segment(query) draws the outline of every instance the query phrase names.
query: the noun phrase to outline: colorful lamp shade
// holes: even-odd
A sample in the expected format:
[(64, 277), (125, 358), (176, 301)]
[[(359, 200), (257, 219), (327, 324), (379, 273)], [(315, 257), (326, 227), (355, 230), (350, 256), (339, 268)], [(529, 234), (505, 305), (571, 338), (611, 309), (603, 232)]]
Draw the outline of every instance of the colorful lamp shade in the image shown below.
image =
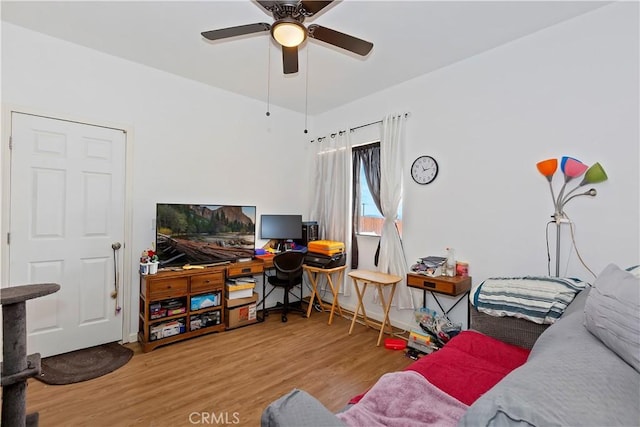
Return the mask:
[(604, 169), (598, 161), (590, 167), (586, 172), (584, 177), (579, 186), (582, 186), (588, 184), (594, 184), (606, 181), (608, 177)]
[[(538, 171), (548, 179), (555, 210), (554, 217), (556, 220), (567, 217), (563, 211), (564, 207), (568, 201), (576, 197), (584, 195), (594, 197), (596, 194), (595, 188), (583, 193), (572, 195), (581, 187), (588, 184), (594, 184), (602, 182), (608, 179), (606, 172), (600, 163), (595, 163), (590, 167), (575, 158), (567, 156), (563, 156), (560, 161), (553, 158), (541, 161), (536, 164)], [(564, 177), (564, 182), (557, 197), (555, 195), (552, 183), (552, 178), (558, 167), (558, 162)], [(582, 181), (574, 188), (565, 195), (565, 190), (568, 183), (573, 179), (584, 174)]]
[(581, 175), (588, 169), (588, 166), (576, 159), (566, 156), (562, 158), (561, 164), (561, 168), (565, 176), (565, 179), (568, 181)]
[(541, 174), (549, 179), (553, 176), (557, 169), (558, 163), (557, 159), (553, 158), (552, 159), (548, 159), (541, 161), (536, 164), (538, 170)]

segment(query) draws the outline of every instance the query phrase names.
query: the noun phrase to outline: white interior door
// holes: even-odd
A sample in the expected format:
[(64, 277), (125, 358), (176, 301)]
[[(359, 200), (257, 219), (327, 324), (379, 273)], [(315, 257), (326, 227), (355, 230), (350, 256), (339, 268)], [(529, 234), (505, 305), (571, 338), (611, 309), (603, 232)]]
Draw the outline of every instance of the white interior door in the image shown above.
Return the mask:
[[(122, 312), (117, 312), (116, 307), (121, 304), (123, 291), (114, 300), (115, 278), (122, 279), (114, 271), (114, 254), (112, 244), (124, 240), (125, 192), (125, 154), (126, 136), (125, 131), (14, 112), (11, 119), (11, 144), (9, 286), (37, 283), (58, 283), (62, 288), (56, 293), (27, 302), (27, 341), (29, 353), (38, 352), (44, 357), (122, 339)], [(117, 266), (122, 265), (122, 249), (116, 252)]]

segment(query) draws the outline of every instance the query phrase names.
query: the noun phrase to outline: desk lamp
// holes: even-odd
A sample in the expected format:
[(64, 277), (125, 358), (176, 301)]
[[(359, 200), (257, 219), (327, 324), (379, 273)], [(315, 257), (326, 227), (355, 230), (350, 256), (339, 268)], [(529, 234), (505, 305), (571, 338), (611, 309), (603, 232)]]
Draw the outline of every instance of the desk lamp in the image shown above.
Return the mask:
[[(552, 216), (557, 227), (556, 240), (556, 278), (559, 274), (560, 232), (560, 224), (570, 222), (564, 211), (565, 206), (570, 200), (580, 196), (587, 196), (596, 197), (597, 191), (593, 188), (581, 193), (573, 194), (580, 188), (588, 184), (594, 184), (602, 182), (609, 179), (600, 163), (596, 163), (589, 167), (580, 161), (572, 157), (564, 156), (560, 162), (562, 172), (564, 176), (564, 182), (556, 199), (556, 197), (553, 189), (552, 180), (557, 169), (558, 163), (557, 159), (549, 159), (541, 161), (536, 164), (538, 171), (547, 178), (549, 185), (554, 206), (554, 213)], [(574, 179), (579, 177), (584, 174), (582, 181), (565, 195), (565, 191), (568, 183)]]

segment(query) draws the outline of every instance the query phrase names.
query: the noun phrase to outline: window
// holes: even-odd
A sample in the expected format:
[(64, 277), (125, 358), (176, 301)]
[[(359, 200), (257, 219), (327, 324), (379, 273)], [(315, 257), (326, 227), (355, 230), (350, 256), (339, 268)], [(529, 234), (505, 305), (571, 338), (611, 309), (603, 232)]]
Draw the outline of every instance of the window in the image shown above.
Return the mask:
[(359, 212), (357, 224), (357, 233), (364, 235), (375, 235), (380, 236), (382, 231), (383, 216), (374, 202), (373, 197), (368, 187), (365, 176), (364, 167), (360, 164), (360, 189)]
[[(363, 235), (380, 236), (382, 231), (383, 217), (376, 202), (379, 198), (380, 160), (380, 147), (379, 143), (372, 143), (353, 148), (353, 191), (354, 229), (357, 234)], [(396, 223), (401, 236), (402, 234), (402, 207), (400, 206), (398, 219)], [(370, 172), (368, 178), (366, 172), (367, 168)], [(374, 198), (374, 193), (378, 194)]]

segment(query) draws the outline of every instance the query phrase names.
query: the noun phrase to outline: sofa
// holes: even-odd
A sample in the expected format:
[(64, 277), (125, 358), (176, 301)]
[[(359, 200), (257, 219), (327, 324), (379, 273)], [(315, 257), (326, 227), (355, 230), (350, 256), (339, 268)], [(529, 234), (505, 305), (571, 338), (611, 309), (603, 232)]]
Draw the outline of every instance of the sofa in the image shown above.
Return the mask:
[[(573, 425), (600, 426), (640, 426), (640, 279), (638, 266), (631, 273), (611, 264), (601, 272), (591, 286), (578, 293), (567, 306), (561, 317), (548, 327), (510, 317), (485, 316), (472, 306), (471, 330), (461, 332), (441, 349), (414, 362), (404, 371), (385, 374), (363, 395), (354, 397), (344, 409), (335, 415), (312, 396), (302, 390), (295, 389), (266, 407), (262, 415), (261, 426), (390, 426), (429, 425), (492, 426), (513, 425), (532, 426)], [(526, 332), (524, 346), (518, 339), (529, 324), (534, 332)], [(530, 339), (540, 331), (540, 337)]]

